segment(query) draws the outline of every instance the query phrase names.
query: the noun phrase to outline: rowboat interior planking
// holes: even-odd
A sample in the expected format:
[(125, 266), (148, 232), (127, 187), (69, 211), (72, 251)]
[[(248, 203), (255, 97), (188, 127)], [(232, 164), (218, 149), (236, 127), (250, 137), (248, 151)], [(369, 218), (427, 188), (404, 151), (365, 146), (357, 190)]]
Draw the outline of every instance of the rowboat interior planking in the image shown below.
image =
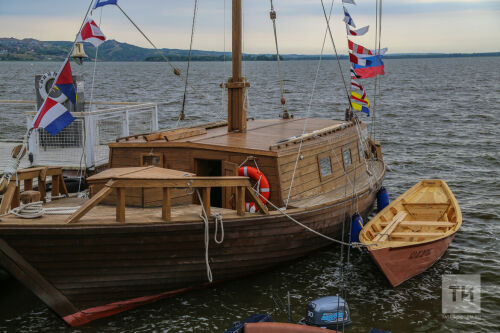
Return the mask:
[(380, 212), (368, 223), (364, 227), (359, 236), (360, 241), (366, 245), (372, 257), (394, 287), (399, 285), (408, 279), (424, 271), (438, 260), (446, 250), (462, 224), (462, 215), (456, 199), (447, 184), (441, 180), (423, 180), (415, 185)]

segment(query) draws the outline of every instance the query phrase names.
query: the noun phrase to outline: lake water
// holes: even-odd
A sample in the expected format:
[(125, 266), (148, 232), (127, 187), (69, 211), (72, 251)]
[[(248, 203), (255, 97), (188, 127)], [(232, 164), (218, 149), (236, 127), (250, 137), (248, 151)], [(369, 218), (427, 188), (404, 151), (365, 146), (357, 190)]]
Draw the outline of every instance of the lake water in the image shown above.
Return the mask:
[[(492, 58), (411, 59), (386, 61), (386, 75), (381, 80), (381, 97), (377, 100), (376, 135), (382, 144), (385, 160), (390, 168), (384, 183), (393, 199), (419, 180), (426, 178), (441, 178), (447, 181), (459, 201), (463, 214), (463, 225), (443, 258), (426, 272), (393, 289), (368, 256), (355, 250), (351, 253), (349, 266), (345, 267), (349, 277), (347, 300), (352, 312), (353, 324), (347, 332), (366, 332), (373, 327), (399, 332), (498, 332), (500, 325), (500, 135), (500, 57)], [(69, 328), (29, 291), (13, 280), (0, 281), (0, 331), (137, 332), (221, 332), (235, 321), (256, 312), (272, 312), (276, 319), (286, 321), (286, 315), (276, 309), (272, 297), (285, 303), (287, 291), (291, 294), (292, 318), (296, 322), (304, 316), (306, 303), (315, 298), (339, 293), (340, 278), (339, 246), (333, 245), (301, 260), (282, 265), (268, 272), (165, 300), (75, 329)], [(163, 63), (97, 63), (93, 100), (159, 102), (160, 128), (174, 127), (181, 107), (183, 84)], [(316, 81), (317, 61), (290, 61), (282, 62), (288, 107), (296, 117), (324, 117), (342, 119), (347, 104), (343, 85), (335, 61), (323, 61)], [(190, 92), (186, 109), (187, 123), (218, 120), (223, 112), (219, 84), (230, 74), (230, 63), (200, 63), (192, 63), (190, 82), (210, 100), (211, 105)], [(444, 316), (441, 307), (441, 280), (443, 274), (481, 274), (481, 314), (467, 316)], [(244, 65), (245, 74), (252, 86), (249, 91), (249, 116), (270, 118), (278, 115), (280, 108), (276, 63), (271, 62), (249, 62)], [(59, 63), (0, 62), (0, 99), (34, 99), (34, 74), (58, 69)], [(25, 126), (23, 108), (0, 105), (0, 140), (21, 139)], [(73, 73), (84, 75), (86, 82), (86, 98), (90, 98), (93, 64), (87, 63), (82, 66), (73, 65)], [(369, 97), (373, 95), (373, 81), (366, 82)]]

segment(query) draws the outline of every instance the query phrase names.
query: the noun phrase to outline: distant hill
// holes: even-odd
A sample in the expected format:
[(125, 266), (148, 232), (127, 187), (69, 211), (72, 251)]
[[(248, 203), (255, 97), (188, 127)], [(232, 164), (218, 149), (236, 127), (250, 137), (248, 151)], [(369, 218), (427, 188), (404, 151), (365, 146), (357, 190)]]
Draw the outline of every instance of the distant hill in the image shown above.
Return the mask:
[[(34, 39), (30, 39), (0, 38), (0, 61), (4, 60), (25, 61), (59, 61), (64, 59), (71, 47), (71, 42), (67, 41), (41, 41)], [(174, 49), (169, 49), (165, 48), (158, 51), (112, 40), (108, 40), (99, 47), (98, 56), (98, 61), (163, 61), (159, 52), (167, 57), (171, 61), (188, 61), (189, 50)], [(434, 53), (422, 54), (388, 54), (384, 58), (431, 58), (454, 57), (487, 56), (500, 56), (500, 52), (493, 53), (455, 54)], [(224, 58), (224, 52), (212, 51), (192, 50), (192, 61), (216, 61), (231, 60), (231, 54), (227, 51)], [(275, 60), (277, 55), (271, 54), (244, 54), (242, 59), (250, 61), (254, 60), (258, 61)], [(283, 60), (312, 60), (319, 59), (319, 55), (310, 55), (289, 54), (279, 56)], [(85, 51), (91, 60), (95, 59), (96, 50), (92, 44), (85, 43)], [(324, 55), (322, 59), (335, 59), (334, 55)], [(340, 59), (346, 59), (346, 55), (341, 55)]]

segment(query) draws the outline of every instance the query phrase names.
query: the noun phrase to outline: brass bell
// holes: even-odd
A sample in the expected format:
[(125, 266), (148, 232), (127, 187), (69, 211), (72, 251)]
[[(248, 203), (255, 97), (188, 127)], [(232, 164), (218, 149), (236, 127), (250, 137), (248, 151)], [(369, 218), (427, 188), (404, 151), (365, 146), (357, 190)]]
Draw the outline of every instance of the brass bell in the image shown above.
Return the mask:
[(74, 46), (71, 56), (71, 57), (76, 63), (80, 65), (83, 63), (83, 59), (88, 58), (84, 50), (83, 44), (81, 43), (75, 43)]

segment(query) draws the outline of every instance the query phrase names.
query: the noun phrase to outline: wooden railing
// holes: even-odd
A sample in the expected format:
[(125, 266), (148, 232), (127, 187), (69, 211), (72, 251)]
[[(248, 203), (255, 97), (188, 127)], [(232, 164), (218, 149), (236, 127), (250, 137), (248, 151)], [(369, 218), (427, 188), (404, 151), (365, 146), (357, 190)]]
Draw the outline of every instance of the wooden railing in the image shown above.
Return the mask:
[(132, 188), (161, 188), (163, 193), (162, 204), (162, 220), (167, 221), (171, 221), (171, 190), (174, 188), (192, 188), (201, 191), (202, 203), (208, 217), (211, 213), (210, 198), (211, 187), (236, 188), (236, 209), (237, 215), (242, 216), (245, 214), (245, 192), (249, 195), (259, 208), (260, 212), (267, 215), (269, 212), (266, 206), (258, 197), (252, 188), (248, 177), (230, 176), (224, 177), (187, 177), (182, 179), (111, 179), (107, 181), (103, 188), (90, 199), (77, 211), (73, 215), (69, 217), (66, 223), (76, 223), (91, 210), (114, 191), (116, 191), (116, 222), (125, 222), (126, 216), (125, 198), (127, 189)]

